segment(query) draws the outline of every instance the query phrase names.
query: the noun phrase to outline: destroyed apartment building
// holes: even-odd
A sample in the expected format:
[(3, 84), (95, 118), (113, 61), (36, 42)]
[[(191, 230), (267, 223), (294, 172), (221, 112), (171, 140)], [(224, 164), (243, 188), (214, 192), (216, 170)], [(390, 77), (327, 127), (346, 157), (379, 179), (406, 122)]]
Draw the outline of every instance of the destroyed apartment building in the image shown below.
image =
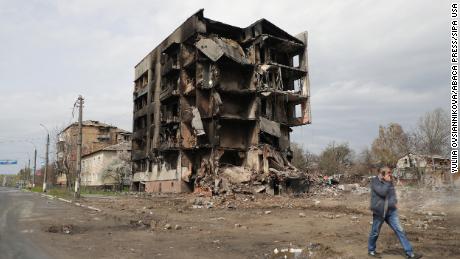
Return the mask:
[(264, 192), (276, 194), (306, 190), (308, 183), (304, 174), (291, 165), (290, 133), (293, 127), (311, 123), (307, 47), (307, 32), (292, 36), (265, 19), (260, 20), (246, 28), (240, 28), (205, 18), (202, 9), (188, 19), (135, 66), (132, 157), (133, 163), (133, 189), (148, 192), (205, 192), (218, 194), (227, 192)]

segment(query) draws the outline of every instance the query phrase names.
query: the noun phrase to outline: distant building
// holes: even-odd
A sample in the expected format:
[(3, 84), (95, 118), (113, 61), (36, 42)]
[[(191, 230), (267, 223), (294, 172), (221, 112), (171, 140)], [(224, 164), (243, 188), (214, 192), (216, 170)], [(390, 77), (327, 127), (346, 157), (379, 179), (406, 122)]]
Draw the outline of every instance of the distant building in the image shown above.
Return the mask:
[(435, 155), (431, 156), (427, 155), (421, 155), (409, 153), (398, 160), (395, 171), (396, 175), (401, 181), (406, 182), (415, 182), (422, 183), (434, 186), (440, 186), (444, 184), (452, 183), (452, 177), (450, 173), (450, 160), (444, 157)]
[[(130, 158), (131, 154), (131, 142), (126, 142), (126, 141), (118, 144), (106, 147), (102, 149), (86, 155), (82, 156), (82, 167), (81, 182), (82, 186), (94, 187), (99, 186), (114, 185), (118, 183), (114, 179), (108, 178), (104, 178), (104, 172), (110, 165), (118, 160), (122, 159), (121, 157), (122, 153), (127, 153), (126, 157)], [(125, 179), (127, 185), (129, 179)]]
[[(108, 124), (93, 120), (82, 121), (82, 156), (88, 155), (105, 148), (123, 142), (130, 142), (132, 133)], [(67, 174), (69, 173), (74, 176), (76, 167), (76, 150), (78, 134), (78, 123), (72, 123), (59, 133), (57, 145), (57, 163), (59, 171), (59, 175), (57, 179), (57, 184), (65, 185), (67, 181)]]

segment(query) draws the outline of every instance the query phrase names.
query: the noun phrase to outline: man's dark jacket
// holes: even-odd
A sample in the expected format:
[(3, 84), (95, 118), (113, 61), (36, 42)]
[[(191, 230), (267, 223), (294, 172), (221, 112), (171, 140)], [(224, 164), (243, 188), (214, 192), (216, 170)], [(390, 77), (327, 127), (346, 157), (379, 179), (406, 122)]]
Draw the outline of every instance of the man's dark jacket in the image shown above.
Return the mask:
[[(377, 177), (373, 177), (371, 181), (371, 202), (370, 207), (373, 212), (373, 214), (382, 218), (386, 217), (389, 212), (396, 210), (397, 199), (394, 186), (392, 182), (388, 182), (381, 180)], [(387, 202), (387, 209), (385, 212), (385, 204)]]

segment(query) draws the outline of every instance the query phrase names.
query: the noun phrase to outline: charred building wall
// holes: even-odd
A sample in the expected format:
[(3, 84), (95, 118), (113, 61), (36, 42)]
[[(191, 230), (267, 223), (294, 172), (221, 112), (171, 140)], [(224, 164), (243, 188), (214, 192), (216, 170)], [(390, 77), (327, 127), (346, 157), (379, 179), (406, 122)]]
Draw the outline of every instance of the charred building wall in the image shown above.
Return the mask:
[(290, 178), (295, 179), (298, 172), (291, 165), (290, 135), (291, 127), (309, 124), (311, 120), (307, 52), (307, 34), (303, 33), (294, 37), (263, 18), (246, 28), (239, 28), (205, 18), (201, 10), (188, 19), (140, 62), (135, 67), (134, 93), (133, 144), (132, 151), (134, 188), (151, 192), (183, 192), (200, 190), (217, 192), (223, 190), (230, 191), (232, 184), (266, 185), (271, 192), (277, 192), (272, 187), (279, 182), (288, 183)]

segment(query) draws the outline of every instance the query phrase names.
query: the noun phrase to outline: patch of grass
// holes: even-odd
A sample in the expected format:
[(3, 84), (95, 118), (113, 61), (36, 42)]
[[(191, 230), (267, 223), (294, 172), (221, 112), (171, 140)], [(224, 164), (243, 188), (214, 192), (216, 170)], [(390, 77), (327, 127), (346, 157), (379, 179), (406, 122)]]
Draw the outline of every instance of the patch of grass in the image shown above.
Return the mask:
[[(66, 188), (56, 188), (50, 187), (52, 188), (48, 188), (47, 193), (46, 191), (47, 194), (63, 198), (69, 199), (74, 197), (74, 192), (70, 191)], [(81, 195), (90, 194), (102, 195), (106, 196), (119, 195), (122, 193), (118, 191), (116, 191), (99, 189), (87, 188), (83, 187), (81, 190)], [(30, 191), (40, 193), (42, 193), (42, 188), (41, 186), (37, 186), (35, 187), (30, 189)], [(129, 187), (125, 187), (127, 188), (124, 188), (123, 192), (125, 192), (129, 191)]]
[(46, 192), (50, 195), (51, 195), (63, 198), (73, 198), (73, 193), (69, 192), (66, 188), (52, 188), (54, 189), (50, 189)]
[[(73, 198), (73, 192), (69, 192), (66, 188), (54, 188), (50, 187), (52, 188), (48, 188), (46, 194), (51, 195), (58, 197), (69, 199), (69, 198)], [(32, 188), (31, 187), (30, 191), (39, 193), (43, 193), (42, 188), (42, 186), (36, 186)]]
[(42, 187), (40, 186), (36, 186), (30, 189), (30, 191), (34, 192), (39, 192), (37, 193), (42, 192)]

